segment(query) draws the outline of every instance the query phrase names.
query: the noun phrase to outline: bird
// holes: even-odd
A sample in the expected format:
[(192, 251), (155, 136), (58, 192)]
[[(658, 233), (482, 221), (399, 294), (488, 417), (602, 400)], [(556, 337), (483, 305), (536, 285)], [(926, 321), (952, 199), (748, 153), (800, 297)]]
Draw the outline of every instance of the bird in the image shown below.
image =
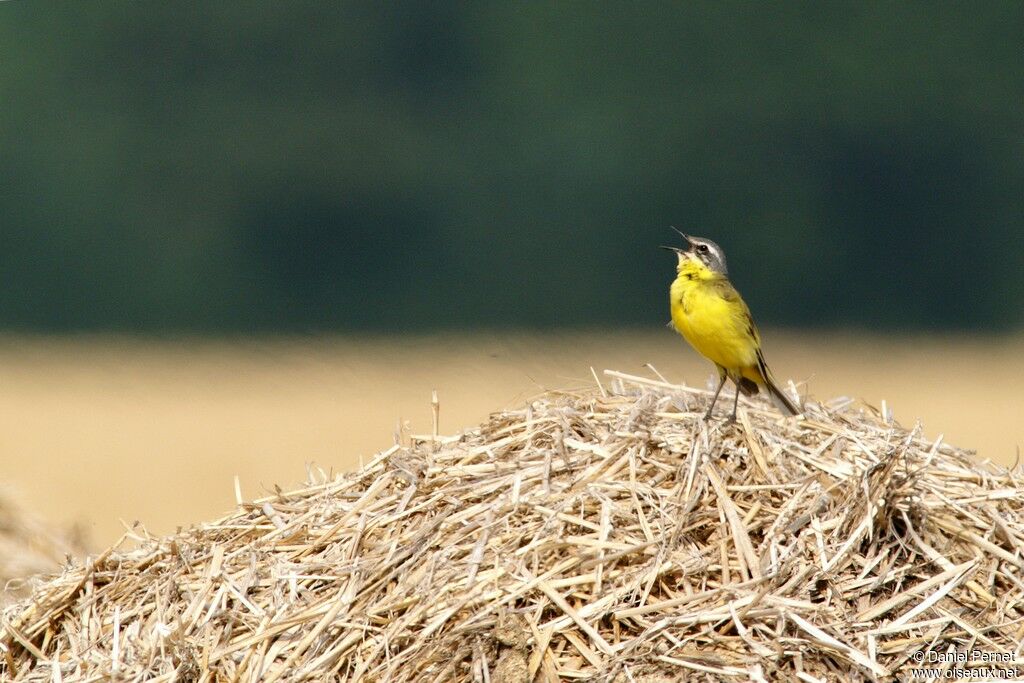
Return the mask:
[(779, 410), (791, 416), (800, 414), (800, 409), (777, 386), (764, 358), (760, 335), (747, 305), (729, 279), (725, 255), (721, 247), (710, 239), (690, 236), (676, 230), (687, 241), (687, 248), (661, 247), (677, 254), (677, 276), (670, 286), (671, 324), (697, 352), (715, 364), (719, 374), (719, 384), (704, 417), (706, 421), (711, 419), (713, 409), (727, 379), (732, 380), (737, 387), (730, 423), (736, 420), (739, 394), (754, 395), (763, 387)]

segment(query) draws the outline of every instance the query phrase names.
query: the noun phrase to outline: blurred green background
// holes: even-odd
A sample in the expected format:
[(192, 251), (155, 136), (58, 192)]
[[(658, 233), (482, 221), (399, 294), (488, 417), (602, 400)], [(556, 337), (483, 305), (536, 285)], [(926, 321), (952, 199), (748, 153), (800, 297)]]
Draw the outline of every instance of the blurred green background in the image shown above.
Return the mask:
[(655, 246), (677, 239), (667, 225), (717, 239), (727, 250), (734, 280), (764, 324), (902, 329), (1012, 329), (1022, 324), (1024, 133), (1024, 5), (1017, 3), (507, 3), (85, 2), (0, 5), (3, 59), (0, 63), (0, 327), (17, 331), (237, 332), (461, 329), (466, 327), (649, 326), (666, 320), (664, 292), (673, 261)]

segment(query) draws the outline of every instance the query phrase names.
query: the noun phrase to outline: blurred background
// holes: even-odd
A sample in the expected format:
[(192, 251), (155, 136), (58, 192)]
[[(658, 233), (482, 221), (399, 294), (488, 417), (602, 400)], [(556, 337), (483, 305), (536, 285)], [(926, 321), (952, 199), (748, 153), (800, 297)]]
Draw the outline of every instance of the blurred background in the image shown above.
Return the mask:
[(717, 240), (728, 253), (732, 277), (759, 320), (774, 370), (817, 398), (848, 395), (894, 407), (897, 419), (1011, 465), (1022, 441), (1024, 194), (1024, 6), (1015, 2), (917, 4), (895, 3), (401, 3), (104, 3), (2, 5), (0, 97), (0, 463), (6, 483), (54, 524), (80, 523), (101, 546), (136, 518), (159, 533), (232, 509), (236, 473), (246, 499), (302, 479), (306, 462), (342, 471), (392, 443), (396, 429), (428, 431), (430, 389), (441, 389), (442, 430), (455, 431), (547, 388), (592, 384), (591, 367), (643, 372), (649, 362), (672, 380), (702, 386), (712, 371), (665, 326), (673, 259), (656, 246), (679, 241), (668, 225)]

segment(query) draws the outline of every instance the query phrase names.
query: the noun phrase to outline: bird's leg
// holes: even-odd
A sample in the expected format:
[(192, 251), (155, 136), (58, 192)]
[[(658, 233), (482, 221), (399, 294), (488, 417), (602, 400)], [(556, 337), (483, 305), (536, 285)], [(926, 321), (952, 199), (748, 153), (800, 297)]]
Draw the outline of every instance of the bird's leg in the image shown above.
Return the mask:
[(712, 415), (712, 410), (727, 379), (727, 374), (724, 372), (720, 372), (720, 382), (707, 411), (703, 418), (706, 420), (710, 420)]
[(736, 422), (737, 418), (738, 401), (740, 393), (740, 383), (735, 381), (734, 380), (735, 388), (734, 407), (729, 422)]

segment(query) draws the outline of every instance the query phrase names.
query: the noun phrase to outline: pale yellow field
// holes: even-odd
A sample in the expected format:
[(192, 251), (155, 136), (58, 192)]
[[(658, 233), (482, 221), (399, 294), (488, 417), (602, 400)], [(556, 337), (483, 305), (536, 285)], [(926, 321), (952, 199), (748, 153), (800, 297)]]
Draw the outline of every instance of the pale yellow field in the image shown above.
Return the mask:
[[(644, 374), (650, 362), (670, 380), (703, 386), (713, 372), (668, 329), (647, 334), (592, 333), (555, 336), (498, 336), (282, 340), (263, 342), (144, 342), (121, 339), (8, 339), (0, 343), (0, 461), (6, 485), (21, 491), (28, 505), (56, 523), (81, 522), (97, 547), (116, 539), (124, 523), (140, 520), (154, 533), (217, 516), (234, 506), (233, 478), (237, 473), (247, 500), (264, 494), (277, 483), (287, 488), (304, 478), (306, 463), (344, 471), (391, 443), (400, 418), (417, 434), (430, 431), (430, 390), (440, 391), (442, 432), (451, 432), (480, 421), (491, 411), (514, 406), (546, 388), (571, 388), (593, 383), (590, 366)], [(1010, 465), (1024, 439), (1024, 339), (888, 338), (768, 330), (766, 334), (768, 358), (779, 378), (802, 380), (815, 398), (851, 395), (878, 404), (885, 399), (905, 426), (923, 419), (926, 434), (979, 450), (979, 456)]]

